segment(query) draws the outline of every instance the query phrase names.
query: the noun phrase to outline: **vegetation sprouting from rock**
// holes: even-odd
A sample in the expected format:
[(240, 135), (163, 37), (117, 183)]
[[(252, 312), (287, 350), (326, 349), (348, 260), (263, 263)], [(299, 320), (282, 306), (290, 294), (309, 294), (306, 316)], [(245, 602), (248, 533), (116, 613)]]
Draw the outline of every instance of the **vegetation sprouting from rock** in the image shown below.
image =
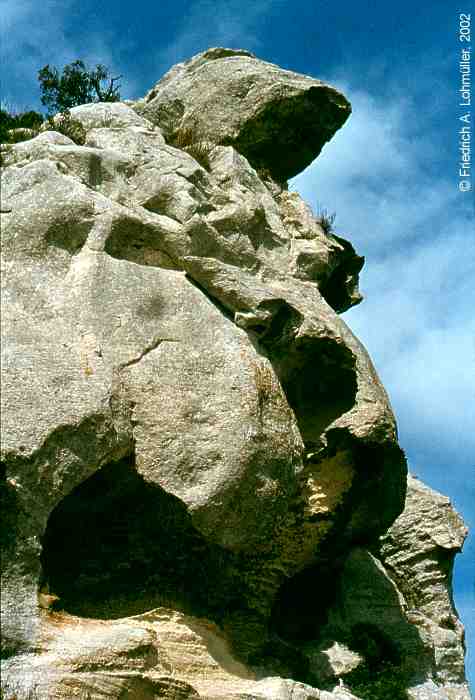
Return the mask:
[(185, 151), (190, 155), (206, 170), (210, 171), (210, 162), (209, 157), (213, 147), (212, 143), (196, 135), (193, 130), (188, 128), (178, 130), (172, 140), (172, 145)]
[(318, 207), (317, 214), (317, 219), (324, 232), (328, 235), (333, 233), (333, 228), (336, 217), (336, 212), (330, 213), (326, 208)]

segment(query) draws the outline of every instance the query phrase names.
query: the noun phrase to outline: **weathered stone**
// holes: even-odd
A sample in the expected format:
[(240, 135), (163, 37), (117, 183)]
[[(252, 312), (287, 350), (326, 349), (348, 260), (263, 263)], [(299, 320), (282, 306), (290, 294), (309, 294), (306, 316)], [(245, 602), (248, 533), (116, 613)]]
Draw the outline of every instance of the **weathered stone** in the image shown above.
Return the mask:
[[(461, 550), (468, 531), (459, 515), (454, 511), (448, 498), (432, 490), (415, 478), (409, 477), (405, 509), (382, 539), (381, 554), (383, 564), (405, 598), (408, 618), (413, 626), (420, 631), (421, 636), (425, 636), (432, 650), (434, 666), (434, 681), (444, 686), (444, 690), (450, 697), (450, 685), (454, 684), (464, 688), (464, 631), (454, 607), (452, 595), (452, 572), (455, 555)], [(464, 692), (453, 697), (468, 697), (466, 686)]]
[(342, 678), (359, 666), (364, 662), (363, 656), (357, 652), (353, 651), (345, 644), (333, 641), (322, 641), (317, 646), (310, 644), (306, 647), (305, 651), (310, 661), (310, 672), (322, 683), (332, 682), (336, 678)]
[(37, 674), (33, 674), (25, 669), (19, 669), (17, 675), (27, 679), (27, 683), (17, 684), (5, 683), (5, 692), (8, 698), (28, 698), (33, 697), (39, 700), (68, 700), (75, 697), (84, 697), (96, 700), (119, 700), (125, 697), (131, 700), (154, 700), (158, 697), (168, 700), (193, 700), (200, 697), (194, 689), (181, 681), (165, 676), (159, 679), (152, 679), (140, 674), (132, 672), (111, 672), (107, 671), (84, 673), (71, 673), (47, 672), (46, 669)]
[[(451, 623), (437, 632), (436, 604), (407, 611), (405, 588), (391, 571), (410, 577), (389, 536), (380, 553), (373, 545), (403, 510), (406, 486), (406, 466), (389, 401), (366, 352), (337, 313), (360, 301), (357, 283), (362, 261), (348, 242), (326, 230), (296, 193), (288, 193), (283, 179), (312, 159), (349, 113), (349, 103), (332, 88), (265, 63), (246, 53), (216, 48), (171, 71), (139, 105), (112, 103), (80, 106), (70, 112), (85, 134), (83, 146), (52, 130), (10, 147), (2, 175), (2, 473), (2, 620), (5, 690), (26, 698), (36, 687), (42, 699), (90, 693), (92, 697), (259, 698), (351, 698), (350, 692), (336, 683), (359, 662), (357, 652), (327, 630), (351, 631), (355, 623), (384, 627), (404, 648), (404, 671), (415, 688), (434, 677), (439, 689), (463, 683), (460, 632), (448, 602), (443, 602)], [(421, 548), (421, 558), (461, 547), (460, 528), (449, 532), (441, 521), (435, 550)], [(307, 592), (337, 577), (340, 608)], [(431, 657), (415, 680), (410, 654)], [(186, 129), (198, 129), (205, 141), (188, 143)], [(233, 114), (224, 94), (235, 89)], [(269, 138), (282, 169), (268, 154)], [(292, 595), (301, 608), (294, 617)], [(318, 666), (327, 652), (328, 668)]]
[(341, 312), (361, 301), (362, 297), (358, 289), (358, 274), (364, 263), (364, 258), (357, 255), (349, 242), (330, 233), (326, 233), (309, 208), (296, 192), (283, 191), (279, 196), (279, 202), (284, 225), (291, 234), (291, 270), (295, 277), (310, 281), (319, 281), (319, 289), (326, 300), (336, 311)]
[(86, 620), (61, 613), (42, 618), (40, 641), (36, 654), (21, 656), (3, 663), (3, 671), (8, 680), (4, 692), (28, 697), (28, 692), (40, 700), (69, 698), (78, 694), (98, 698), (148, 698), (161, 697), (176, 700), (201, 697), (207, 700), (288, 700), (292, 699), (349, 700), (356, 697), (340, 687), (333, 692), (321, 691), (306, 684), (288, 679), (268, 676), (261, 680), (235, 657), (223, 632), (209, 620), (190, 617), (165, 608), (160, 608), (139, 616), (115, 621)]
[[(70, 698), (78, 694), (95, 698), (117, 698), (121, 697), (154, 698), (157, 688), (155, 683), (144, 674), (152, 668), (156, 674), (167, 677), (171, 667), (165, 652), (156, 645), (156, 637), (152, 629), (133, 620), (123, 621), (88, 620), (61, 614), (42, 615), (35, 654), (20, 655), (3, 662), (3, 672), (7, 682), (4, 687), (7, 697), (34, 697), (43, 700), (51, 698)], [(182, 697), (197, 697), (196, 693)]]
[[(327, 636), (331, 636), (329, 629), (341, 638), (349, 640), (350, 649), (354, 630), (365, 629), (371, 638), (372, 630), (376, 630), (375, 639), (379, 644), (386, 642), (389, 648), (393, 648), (395, 657), (393, 661), (401, 667), (401, 671), (409, 678), (431, 672), (432, 656), (425, 637), (420, 635), (418, 631), (407, 618), (407, 607), (404, 598), (385, 570), (380, 561), (366, 550), (356, 548), (349, 556), (342, 571), (337, 597), (329, 615)], [(358, 647), (353, 647), (358, 652)], [(352, 672), (350, 667), (347, 672)]]
[(71, 108), (70, 113), (73, 118), (81, 123), (86, 130), (105, 128), (116, 129), (133, 127), (140, 127), (148, 129), (153, 129), (151, 122), (139, 116), (132, 108), (121, 102), (105, 102), (101, 103), (88, 104)]
[[(453, 509), (449, 500), (410, 476), (404, 510), (382, 538), (376, 556), (363, 549), (354, 549), (343, 567), (334, 604), (329, 611), (327, 629), (323, 632), (329, 638), (344, 640), (351, 647), (355, 632), (363, 629), (369, 637), (374, 629), (374, 639), (393, 647), (393, 662), (407, 682), (409, 696), (415, 700), (471, 699), (464, 675), (464, 642), (463, 627), (458, 619), (453, 605), (451, 584), (453, 561), (456, 553), (461, 550), (467, 531), (460, 517)], [(350, 674), (356, 665), (349, 663), (338, 670), (333, 662), (326, 663), (322, 656), (322, 647), (329, 646), (327, 642), (316, 646), (311, 644), (305, 649), (317, 678)], [(356, 666), (367, 663), (363, 654)]]
[(352, 109), (342, 93), (318, 80), (289, 71), (259, 60), (252, 53), (214, 47), (171, 69), (135, 107), (138, 112), (161, 127), (167, 137), (173, 139), (181, 132), (190, 130), (198, 140), (205, 138), (218, 145), (232, 145), (249, 160), (254, 167), (268, 169), (277, 180), (286, 180), (304, 169), (320, 152), (322, 147), (345, 122)]
[(467, 684), (448, 684), (441, 687), (437, 685), (432, 681), (428, 681), (420, 685), (408, 688), (407, 693), (410, 700), (472, 700), (472, 696)]

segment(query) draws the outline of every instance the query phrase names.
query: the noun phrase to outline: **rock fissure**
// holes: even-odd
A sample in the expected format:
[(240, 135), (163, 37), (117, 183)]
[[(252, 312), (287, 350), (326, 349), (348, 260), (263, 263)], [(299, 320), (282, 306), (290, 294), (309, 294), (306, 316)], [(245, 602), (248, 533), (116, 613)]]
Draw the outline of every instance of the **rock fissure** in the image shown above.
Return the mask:
[(160, 337), (156, 338), (149, 344), (135, 357), (122, 363), (118, 366), (117, 371), (119, 372), (140, 362), (146, 355), (160, 347), (163, 343), (170, 342), (175, 343), (180, 342), (180, 338), (166, 338)]

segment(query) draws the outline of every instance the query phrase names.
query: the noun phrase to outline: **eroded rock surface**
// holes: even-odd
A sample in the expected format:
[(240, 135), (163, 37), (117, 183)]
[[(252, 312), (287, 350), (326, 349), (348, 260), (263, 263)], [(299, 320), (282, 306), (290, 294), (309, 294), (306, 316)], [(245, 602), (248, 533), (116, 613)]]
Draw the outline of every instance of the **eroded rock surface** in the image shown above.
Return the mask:
[(203, 52), (185, 63), (174, 66), (136, 105), (140, 113), (162, 128), (167, 137), (176, 138), (182, 131), (189, 130), (197, 137), (221, 145), (232, 145), (249, 160), (254, 167), (268, 169), (275, 179), (283, 181), (299, 173), (318, 155), (324, 145), (350, 116), (351, 108), (345, 97), (334, 88), (319, 81), (259, 60), (251, 52), (217, 48)]
[(342, 676), (350, 682), (356, 668), (369, 666), (374, 675), (388, 658), (392, 665), (392, 674), (404, 679), (409, 698), (416, 700), (431, 698), (470, 700), (471, 696), (464, 677), (464, 632), (453, 604), (451, 582), (454, 557), (461, 550), (467, 531), (460, 517), (451, 506), (449, 499), (430, 489), (414, 477), (409, 475), (405, 509), (371, 552), (362, 548), (354, 548), (346, 560), (341, 574), (335, 599), (328, 613), (327, 625), (322, 634), (325, 641), (306, 646), (315, 672), (320, 678)]
[[(388, 538), (382, 555), (373, 546), (403, 511), (407, 470), (389, 401), (365, 350), (337, 314), (360, 301), (358, 274), (363, 262), (346, 240), (329, 232), (284, 180), (312, 160), (350, 112), (346, 99), (331, 87), (265, 63), (247, 53), (215, 48), (173, 69), (138, 104), (89, 104), (70, 110), (86, 134), (83, 146), (52, 130), (9, 148), (2, 174), (2, 506), (6, 526), (2, 533), (2, 622), (5, 692), (18, 700), (32, 692), (41, 697), (142, 698), (354, 698), (337, 680), (360, 665), (360, 652), (331, 637), (330, 630), (339, 626), (334, 608), (335, 580), (361, 594), (368, 572), (379, 587), (373, 597), (383, 596), (390, 632), (418, 642), (422, 625), (403, 616), (405, 589), (391, 573), (402, 565)], [(459, 623), (451, 617), (455, 638), (422, 673), (421, 682), (463, 682)], [(436, 671), (457, 647), (450, 671)], [(371, 598), (359, 613), (374, 616)], [(435, 618), (424, 609), (425, 625)]]
[[(430, 651), (431, 666), (428, 670), (437, 684), (441, 685), (448, 698), (471, 698), (465, 683), (464, 666), (465, 643), (463, 626), (458, 619), (452, 596), (452, 574), (455, 555), (460, 552), (468, 531), (459, 515), (453, 508), (448, 498), (434, 491), (415, 478), (409, 477), (405, 509), (381, 541), (381, 558), (388, 573), (403, 595), (407, 608), (407, 618), (417, 631)], [(419, 695), (414, 691), (413, 698), (424, 697), (421, 690)]]

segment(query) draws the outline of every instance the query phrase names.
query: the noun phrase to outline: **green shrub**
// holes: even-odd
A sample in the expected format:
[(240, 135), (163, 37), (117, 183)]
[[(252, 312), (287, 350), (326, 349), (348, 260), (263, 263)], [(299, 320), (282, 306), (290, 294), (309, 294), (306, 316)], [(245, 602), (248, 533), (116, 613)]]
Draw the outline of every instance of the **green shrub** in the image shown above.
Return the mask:
[(44, 120), (42, 115), (32, 110), (18, 113), (10, 112), (3, 108), (0, 111), (0, 143), (4, 144), (13, 143), (33, 137), (24, 132), (23, 139), (19, 133), (15, 134), (10, 132), (19, 129), (26, 130), (30, 130), (36, 133)]
[(11, 151), (11, 145), (20, 142), (31, 139), (38, 134), (38, 130), (44, 119), (42, 115), (32, 110), (25, 111), (16, 113), (12, 110), (8, 110), (3, 107), (0, 110), (0, 168), (8, 164), (8, 155)]
[(210, 162), (209, 155), (213, 149), (213, 145), (208, 142), (204, 141), (199, 141), (192, 144), (185, 149), (204, 169), (209, 171), (211, 167)]
[(348, 636), (344, 641), (350, 648), (363, 656), (365, 662), (345, 676), (345, 682), (355, 694), (367, 700), (408, 700), (404, 673), (401, 667), (401, 659), (399, 651), (392, 641), (377, 627), (370, 624), (361, 623), (354, 626)]
[(354, 694), (366, 700), (408, 700), (408, 696), (406, 690), (404, 676), (399, 666), (390, 662), (383, 662), (376, 668), (372, 668), (366, 664), (358, 667), (345, 676), (345, 683)]

